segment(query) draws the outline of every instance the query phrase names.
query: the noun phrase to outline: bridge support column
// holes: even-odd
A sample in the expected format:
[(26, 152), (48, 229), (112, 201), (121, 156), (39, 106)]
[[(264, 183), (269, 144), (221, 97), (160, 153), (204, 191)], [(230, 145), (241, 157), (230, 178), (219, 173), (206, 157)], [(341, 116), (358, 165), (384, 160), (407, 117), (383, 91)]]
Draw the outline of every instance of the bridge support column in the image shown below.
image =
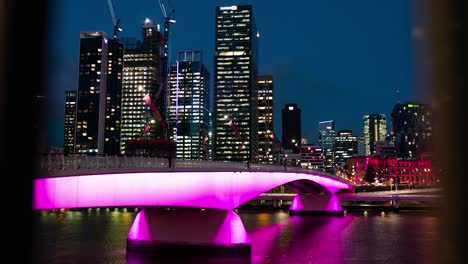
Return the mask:
[(144, 208), (137, 215), (127, 237), (127, 254), (134, 255), (148, 255), (165, 258), (196, 257), (221, 257), (250, 258), (251, 253), (250, 240), (240, 218), (235, 212), (229, 211), (202, 211), (199, 209), (186, 209), (164, 210), (157, 208)]
[(319, 194), (299, 194), (295, 196), (293, 201), (288, 212), (292, 215), (343, 215), (343, 209), (336, 195), (334, 194), (326, 194), (323, 193)]

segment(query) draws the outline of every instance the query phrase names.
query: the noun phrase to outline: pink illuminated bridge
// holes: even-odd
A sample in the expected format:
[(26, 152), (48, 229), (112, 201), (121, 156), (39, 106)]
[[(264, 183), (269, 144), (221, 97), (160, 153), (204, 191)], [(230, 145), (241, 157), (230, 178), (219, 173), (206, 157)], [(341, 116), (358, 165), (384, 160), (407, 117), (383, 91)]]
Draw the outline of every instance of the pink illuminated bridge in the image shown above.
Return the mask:
[[(341, 178), (321, 172), (302, 169), (277, 166), (252, 164), (248, 167), (243, 163), (216, 162), (210, 161), (175, 161), (175, 167), (168, 168), (164, 160), (142, 158), (94, 159), (84, 157), (68, 159), (55, 157), (43, 163), (44, 177), (35, 179), (33, 185), (33, 208), (37, 210), (48, 209), (101, 207), (137, 207), (142, 209), (136, 217), (127, 239), (127, 251), (146, 251), (174, 245), (201, 245), (219, 248), (234, 248), (250, 254), (250, 242), (239, 216), (232, 210), (270, 190), (281, 185), (285, 185), (298, 194), (294, 198), (290, 208), (290, 214), (316, 213), (325, 214), (341, 214), (343, 210), (336, 194), (353, 191), (353, 184)], [(158, 208), (189, 208), (214, 209), (209, 212), (161, 212)], [(193, 226), (198, 226), (187, 231), (187, 220)]]

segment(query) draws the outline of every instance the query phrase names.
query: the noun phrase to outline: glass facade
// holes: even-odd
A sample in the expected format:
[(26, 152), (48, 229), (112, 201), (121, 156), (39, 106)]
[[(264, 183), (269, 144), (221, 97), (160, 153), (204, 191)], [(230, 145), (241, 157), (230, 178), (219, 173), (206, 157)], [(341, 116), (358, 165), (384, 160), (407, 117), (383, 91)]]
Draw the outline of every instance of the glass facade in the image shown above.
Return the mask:
[(414, 158), (418, 159), (424, 153), (430, 153), (432, 150), (432, 110), (429, 105), (425, 104), (407, 103), (405, 104), (398, 104), (394, 106), (391, 116), (392, 116), (392, 132), (394, 139), (398, 157), (403, 158)]
[(209, 159), (209, 145), (208, 140), (211, 140), (209, 134), (210, 117), (209, 112), (210, 79), (209, 74), (202, 62), (201, 58), (202, 56), (201, 51), (178, 51), (176, 65), (171, 65), (169, 80), (169, 123), (170, 139), (174, 141), (176, 145), (176, 159), (190, 159), (194, 160)]
[(333, 157), (334, 163), (342, 167), (343, 167), (347, 164), (347, 160), (351, 157), (358, 154), (358, 142), (356, 137), (352, 135), (352, 130), (346, 130), (339, 130), (336, 137), (335, 137), (333, 149)]
[(365, 146), (365, 155), (367, 156), (376, 154), (376, 142), (382, 142), (386, 140), (387, 135), (387, 131), (386, 118), (384, 114), (370, 114), (363, 117), (364, 134)]
[(325, 164), (326, 169), (329, 170), (333, 167), (333, 147), (335, 136), (335, 122), (332, 120), (327, 120), (329, 121), (325, 121), (319, 122), (318, 129), (318, 138), (319, 146), (324, 150), (326, 159)]
[(64, 154), (75, 154), (75, 131), (76, 109), (76, 91), (66, 91), (65, 115), (64, 132)]
[(163, 109), (164, 93), (158, 89), (163, 86), (160, 85), (161, 54), (162, 50), (161, 45), (161, 40), (162, 36), (155, 25), (149, 20), (145, 20), (142, 27), (143, 33), (143, 41), (128, 40), (125, 44), (125, 49), (123, 75), (122, 94), (122, 119), (120, 149), (120, 153), (124, 154), (126, 149), (125, 142), (129, 140), (133, 140), (143, 138), (151, 139), (162, 138), (164, 133), (159, 121), (151, 113), (148, 106), (145, 102), (144, 98), (146, 94), (150, 94), (154, 99), (159, 92), (160, 94), (155, 101), (160, 113)]
[(298, 153), (300, 149), (301, 143), (302, 128), (301, 125), (301, 109), (298, 108), (297, 104), (286, 104), (282, 111), (282, 142), (285, 149), (293, 150), (293, 152)]
[(249, 160), (255, 161), (258, 149), (258, 114), (256, 80), (257, 68), (256, 62), (257, 46), (256, 28), (251, 5), (240, 5), (238, 6), (216, 7), (216, 26), (214, 88), (214, 147), (215, 151), (214, 159), (219, 160), (245, 161)]
[(76, 133), (76, 143), (75, 148), (77, 153), (98, 154), (104, 154), (113, 155), (118, 154), (120, 134), (122, 74), (123, 60), (123, 46), (119, 40), (109, 39), (104, 32), (81, 32), (80, 39), (79, 80), (77, 98)]
[(273, 116), (274, 110), (274, 105), (273, 94), (274, 88), (272, 76), (268, 75), (268, 76), (257, 76), (258, 100), (258, 159), (257, 159), (259, 163), (273, 164), (273, 157), (274, 148), (272, 139), (269, 136), (273, 134), (274, 126), (274, 120)]

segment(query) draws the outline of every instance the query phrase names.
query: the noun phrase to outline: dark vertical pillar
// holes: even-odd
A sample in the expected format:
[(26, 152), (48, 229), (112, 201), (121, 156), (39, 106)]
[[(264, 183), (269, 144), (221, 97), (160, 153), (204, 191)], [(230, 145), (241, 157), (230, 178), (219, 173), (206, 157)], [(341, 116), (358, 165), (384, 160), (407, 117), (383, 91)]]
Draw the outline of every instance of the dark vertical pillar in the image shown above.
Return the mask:
[(428, 7), (429, 44), (431, 52), (432, 77), (431, 81), (433, 88), (435, 155), (434, 159), (438, 166), (443, 171), (440, 177), (444, 191), (441, 203), (441, 223), (439, 231), (440, 242), (437, 248), (438, 263), (465, 263), (467, 258), (466, 243), (466, 226), (466, 218), (461, 216), (467, 211), (467, 203), (466, 150), (466, 130), (460, 127), (466, 120), (466, 92), (467, 60), (466, 51), (467, 47), (466, 38), (466, 17), (468, 8), (465, 0), (449, 0), (445, 1), (429, 0)]

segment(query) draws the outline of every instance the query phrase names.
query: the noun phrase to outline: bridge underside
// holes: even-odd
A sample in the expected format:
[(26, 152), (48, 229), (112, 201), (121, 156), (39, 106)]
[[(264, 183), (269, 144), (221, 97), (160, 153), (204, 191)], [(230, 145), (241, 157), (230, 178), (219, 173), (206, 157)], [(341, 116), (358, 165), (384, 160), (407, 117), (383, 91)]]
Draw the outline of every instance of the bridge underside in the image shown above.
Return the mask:
[(165, 258), (180, 257), (182, 251), (184, 256), (190, 258), (200, 256), (239, 258), (250, 258), (251, 253), (250, 240), (239, 216), (234, 211), (216, 210), (202, 211), (199, 209), (180, 209), (165, 210), (161, 208), (145, 207), (137, 215), (127, 237), (127, 252), (131, 254), (148, 255)]

